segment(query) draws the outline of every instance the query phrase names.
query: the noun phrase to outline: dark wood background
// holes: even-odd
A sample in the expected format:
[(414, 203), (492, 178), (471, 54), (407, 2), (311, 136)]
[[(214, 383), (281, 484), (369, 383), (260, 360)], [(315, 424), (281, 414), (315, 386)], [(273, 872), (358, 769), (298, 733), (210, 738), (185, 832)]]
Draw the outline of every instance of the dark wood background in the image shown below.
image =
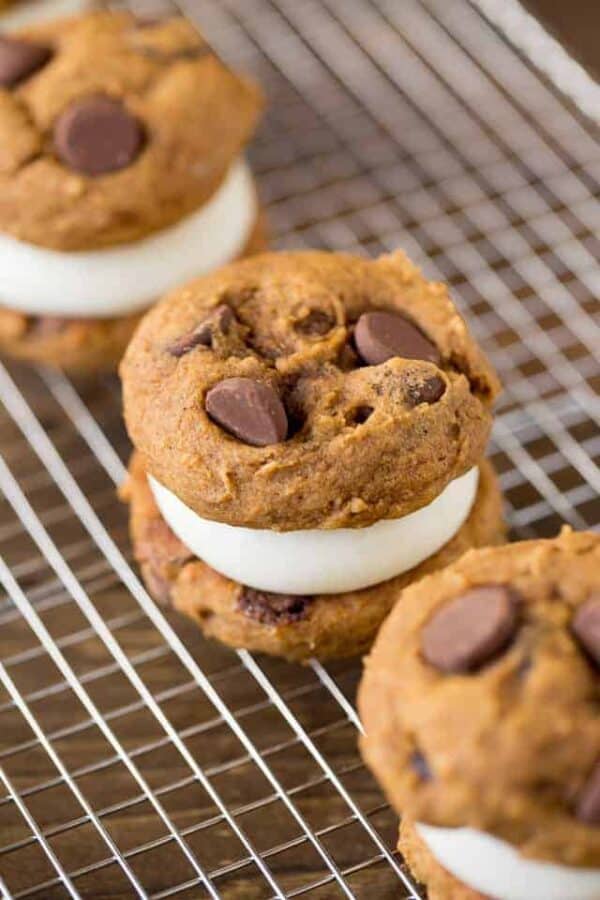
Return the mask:
[(600, 77), (600, 0), (526, 0), (526, 6), (543, 21), (578, 58), (586, 68), (596, 76)]

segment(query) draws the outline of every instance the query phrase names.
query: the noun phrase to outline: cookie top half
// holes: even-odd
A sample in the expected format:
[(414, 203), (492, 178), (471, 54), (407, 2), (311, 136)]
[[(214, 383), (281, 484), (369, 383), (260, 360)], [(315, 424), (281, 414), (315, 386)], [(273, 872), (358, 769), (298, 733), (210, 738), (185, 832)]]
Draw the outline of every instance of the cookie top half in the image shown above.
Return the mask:
[(283, 530), (366, 526), (384, 518), (400, 517), (431, 502), (448, 483), (475, 465), (483, 455), (491, 424), (490, 406), (499, 388), (496, 377), (441, 284), (428, 282), (401, 251), (374, 261), (339, 254), (313, 251), (262, 255), (229, 266), (171, 294), (145, 316), (122, 363), (126, 423), (133, 442), (142, 455), (147, 470), (201, 516), (235, 525)]
[(104, 12), (56, 21), (0, 38), (0, 229), (23, 241), (60, 250), (89, 249), (137, 239), (175, 222), (208, 201), (253, 132), (263, 103), (258, 87), (230, 71), (210, 49), (193, 26), (180, 17), (145, 21), (127, 13)]
[(394, 806), (412, 819), (439, 826), (469, 826), (493, 833), (519, 847), (524, 854), (570, 865), (600, 867), (600, 535), (564, 530), (559, 537), (469, 552), (455, 564), (405, 590), (380, 633), (367, 663), (358, 701), (366, 732), (362, 747), (367, 761), (383, 784)]

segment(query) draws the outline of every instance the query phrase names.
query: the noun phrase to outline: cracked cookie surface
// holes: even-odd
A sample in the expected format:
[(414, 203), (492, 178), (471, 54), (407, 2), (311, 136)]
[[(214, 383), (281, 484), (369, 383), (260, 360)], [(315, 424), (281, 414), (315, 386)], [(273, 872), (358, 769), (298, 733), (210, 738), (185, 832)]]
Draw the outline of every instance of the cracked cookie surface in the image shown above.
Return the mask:
[(481, 464), (478, 494), (469, 517), (455, 536), (440, 550), (415, 568), (397, 577), (370, 588), (342, 594), (307, 597), (275, 595), (249, 589), (226, 578), (192, 555), (175, 536), (160, 514), (148, 483), (141, 456), (135, 453), (131, 460), (129, 478), (123, 493), (130, 506), (130, 531), (135, 555), (150, 593), (161, 603), (170, 603), (195, 621), (206, 635), (234, 647), (241, 647), (301, 661), (314, 657), (321, 659), (349, 657), (365, 652), (369, 647), (382, 621), (395, 603), (402, 588), (413, 581), (452, 562), (470, 548), (503, 542), (505, 535), (500, 491), (491, 465), (485, 461)]
[[(133, 241), (175, 222), (203, 205), (219, 187), (231, 163), (241, 152), (254, 130), (263, 102), (255, 84), (233, 73), (215, 56), (192, 25), (178, 17), (146, 22), (128, 13), (99, 12), (44, 24), (11, 34), (10, 41), (48, 50), (44, 64), (0, 90), (0, 229), (25, 242), (60, 250), (89, 249)], [(122, 152), (107, 160), (113, 150), (98, 138), (110, 128)]]
[[(491, 833), (515, 846), (525, 856), (573, 866), (600, 867), (600, 588), (600, 535), (564, 530), (557, 539), (532, 541), (470, 552), (450, 567), (405, 590), (381, 631), (366, 665), (358, 703), (366, 730), (361, 749), (396, 809), (413, 821), (448, 827), (467, 826)], [(448, 654), (435, 630), (444, 617), (450, 643), (479, 654), (453, 654), (454, 671), (447, 671)], [(499, 588), (511, 595), (515, 617), (507, 631), (507, 608)], [(472, 597), (478, 592), (485, 615), (473, 614)], [(499, 635), (500, 625), (505, 629), (502, 644), (490, 639)], [(470, 597), (467, 617), (463, 598)]]
[[(428, 282), (401, 251), (374, 261), (339, 254), (311, 251), (263, 255), (225, 268), (172, 293), (145, 317), (122, 362), (125, 414), (129, 433), (149, 472), (201, 516), (235, 525), (282, 530), (367, 526), (381, 519), (401, 517), (428, 504), (453, 480), (481, 461), (491, 426), (491, 405), (499, 389), (496, 377), (441, 284)], [(268, 399), (261, 401), (259, 428), (243, 432), (238, 390), (229, 391), (219, 420), (207, 408), (207, 397), (217, 385), (236, 386), (256, 382), (278, 396), (285, 409), (288, 430), (283, 437), (280, 413)], [(360, 345), (354, 340), (354, 328), (374, 313), (385, 313), (408, 324), (400, 331), (367, 322)], [(359, 354), (367, 335), (369, 348), (390, 357), (371, 366)], [(213, 320), (220, 306), (228, 309), (227, 323)]]

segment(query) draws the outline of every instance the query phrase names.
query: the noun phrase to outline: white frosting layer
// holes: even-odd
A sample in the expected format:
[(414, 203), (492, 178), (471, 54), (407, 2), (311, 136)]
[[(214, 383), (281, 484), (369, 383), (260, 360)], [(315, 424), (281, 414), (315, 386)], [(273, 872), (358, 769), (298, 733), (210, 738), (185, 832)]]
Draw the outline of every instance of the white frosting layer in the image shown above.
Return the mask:
[(600, 896), (600, 869), (583, 869), (525, 859), (509, 844), (489, 834), (470, 828), (442, 828), (418, 823), (417, 829), (436, 859), (453, 875), (465, 884), (476, 890), (500, 900), (598, 900)]
[(257, 199), (253, 180), (247, 164), (241, 159), (234, 163), (220, 188), (202, 208), (175, 225), (136, 242), (93, 251), (61, 252), (27, 244), (7, 235), (0, 235), (0, 298), (3, 305), (30, 315), (103, 318), (128, 314), (144, 308), (166, 291), (191, 278), (203, 275), (235, 258), (242, 250), (248, 240), (257, 215)]
[(149, 481), (159, 509), (172, 530), (193, 554), (230, 579), (260, 590), (288, 594), (340, 593), (360, 589), (386, 580), (411, 569), (435, 553), (454, 536), (468, 517), (477, 492), (479, 470), (475, 468), (450, 483), (440, 495), (427, 506), (399, 519), (382, 520), (371, 526), (356, 529), (276, 531), (236, 527), (202, 518), (189, 508), (171, 491), (150, 476)]
[(93, 8), (91, 0), (30, 0), (30, 2), (20, 3), (14, 9), (10, 9), (0, 16), (0, 29), (5, 30), (18, 29), (56, 18), (76, 14)]

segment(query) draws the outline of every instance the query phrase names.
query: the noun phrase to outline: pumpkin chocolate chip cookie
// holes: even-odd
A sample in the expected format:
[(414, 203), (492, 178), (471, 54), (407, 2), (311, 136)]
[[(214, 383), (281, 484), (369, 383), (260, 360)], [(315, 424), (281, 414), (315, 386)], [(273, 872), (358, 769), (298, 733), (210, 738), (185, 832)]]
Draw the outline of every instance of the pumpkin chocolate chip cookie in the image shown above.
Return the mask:
[(241, 155), (255, 128), (263, 101), (256, 86), (226, 69), (191, 24), (178, 17), (143, 21), (128, 13), (103, 12), (55, 21), (0, 37), (0, 260), (2, 264), (0, 348), (8, 354), (34, 361), (85, 371), (115, 366), (142, 311), (171, 286), (265, 245), (252, 177)]
[(441, 284), (429, 283), (401, 252), (372, 261), (337, 254), (309, 252), (266, 254), (228, 266), (171, 294), (144, 318), (121, 365), (126, 423), (136, 450), (128, 489), (134, 547), (152, 592), (196, 617), (205, 631), (234, 646), (258, 649), (297, 659), (352, 655), (366, 649), (402, 586), (472, 547), (498, 542), (503, 534), (500, 496), (492, 470), (482, 460), (491, 424), (490, 408), (498, 389), (497, 379)]
[(367, 659), (358, 703), (366, 732), (361, 744), (365, 759), (380, 780), (395, 808), (403, 814), (399, 846), (415, 875), (427, 885), (430, 900), (592, 900), (600, 895), (600, 732), (598, 667), (600, 663), (600, 535), (563, 530), (559, 538), (470, 551), (458, 561), (403, 591)]

